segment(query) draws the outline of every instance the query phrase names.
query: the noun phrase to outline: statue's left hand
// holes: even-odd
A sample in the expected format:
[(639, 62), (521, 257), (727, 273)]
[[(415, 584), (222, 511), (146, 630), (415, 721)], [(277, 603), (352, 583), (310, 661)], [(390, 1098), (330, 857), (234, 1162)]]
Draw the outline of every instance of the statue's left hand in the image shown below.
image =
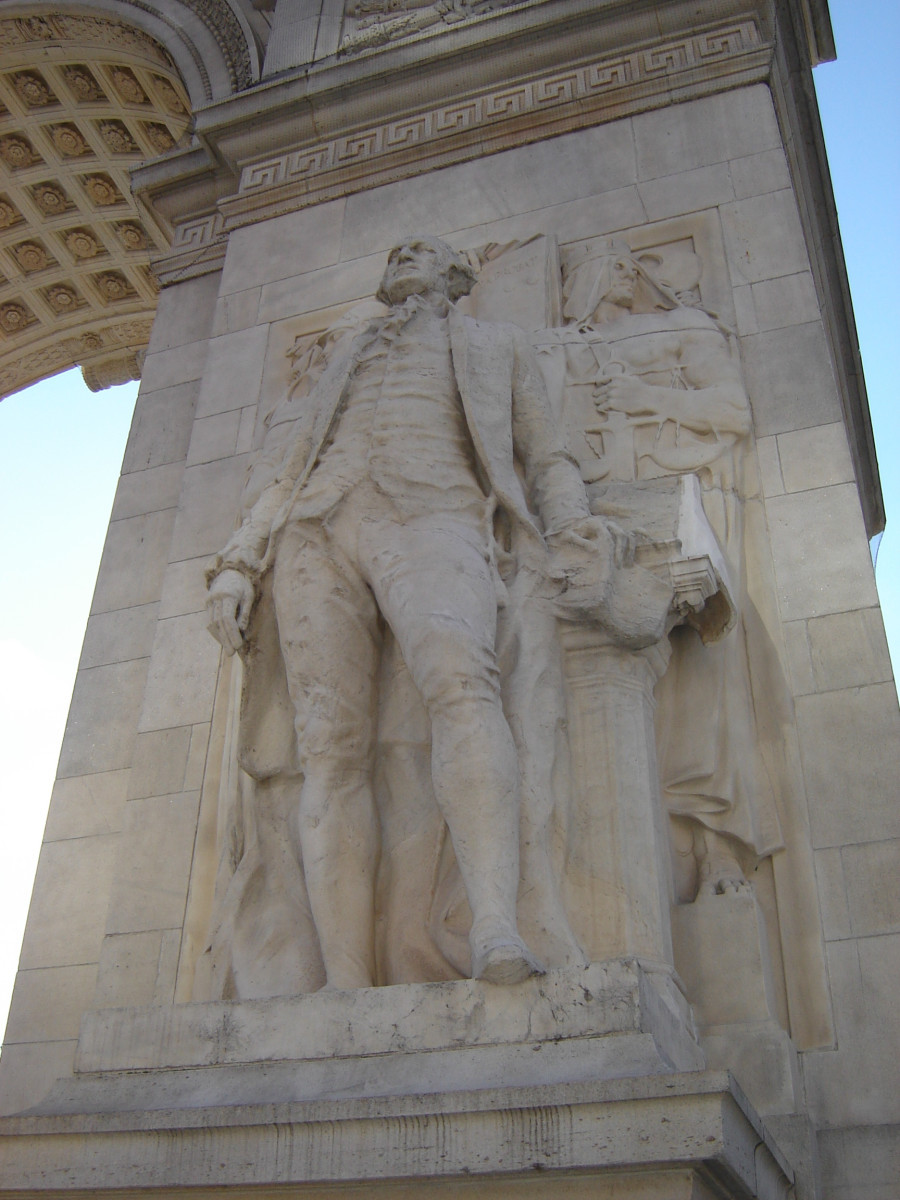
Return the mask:
[(243, 645), (243, 634), (247, 627), (254, 599), (254, 586), (239, 570), (227, 569), (220, 572), (212, 581), (209, 587), (207, 599), (207, 609), (210, 619), (207, 628), (230, 656)]
[(628, 567), (633, 564), (634, 558), (635, 541), (633, 537), (612, 521), (598, 516), (588, 516), (579, 519), (554, 534), (549, 535), (548, 540), (552, 550), (558, 551), (567, 547), (573, 547), (593, 553), (610, 553), (616, 567)]

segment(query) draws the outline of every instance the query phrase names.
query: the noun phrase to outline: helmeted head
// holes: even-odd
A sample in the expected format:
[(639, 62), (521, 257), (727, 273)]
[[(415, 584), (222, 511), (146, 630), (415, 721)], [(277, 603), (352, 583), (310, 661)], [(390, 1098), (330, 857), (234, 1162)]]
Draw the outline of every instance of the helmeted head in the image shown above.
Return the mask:
[(466, 259), (446, 243), (430, 235), (414, 235), (398, 243), (390, 252), (386, 269), (377, 293), (377, 299), (387, 305), (400, 304), (412, 295), (438, 294), (453, 302), (471, 291), (476, 281), (476, 276)]
[(594, 247), (571, 269), (564, 288), (563, 298), (565, 318), (578, 324), (590, 323), (604, 301), (615, 310), (646, 313), (678, 307), (679, 301), (671, 289), (654, 276), (654, 271), (660, 266), (661, 260), (658, 255), (649, 252), (635, 253), (620, 239), (609, 239), (598, 247)]

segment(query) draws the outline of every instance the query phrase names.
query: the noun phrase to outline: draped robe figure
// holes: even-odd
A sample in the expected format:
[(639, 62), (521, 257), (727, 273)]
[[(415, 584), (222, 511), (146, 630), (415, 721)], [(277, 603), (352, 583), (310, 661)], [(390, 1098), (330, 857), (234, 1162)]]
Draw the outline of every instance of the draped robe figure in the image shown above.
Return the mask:
[[(747, 869), (782, 845), (777, 794), (789, 786), (779, 738), (786, 716), (786, 690), (766, 635), (747, 590), (745, 547), (748, 495), (750, 408), (740, 373), (721, 328), (703, 309), (681, 304), (670, 288), (654, 277), (657, 255), (634, 256), (626, 245), (605, 245), (571, 269), (563, 295), (565, 327), (537, 336), (539, 358), (557, 395), (593, 497), (601, 501), (608, 484), (652, 481), (691, 472), (699, 478), (704, 511), (724, 553), (740, 615), (736, 630), (713, 645), (704, 645), (691, 627), (672, 630), (672, 661), (658, 688), (658, 747), (663, 798), (675, 823), (677, 886), (682, 898), (702, 887), (715, 892), (745, 886)], [(760, 716), (756, 698), (765, 695), (770, 717)]]

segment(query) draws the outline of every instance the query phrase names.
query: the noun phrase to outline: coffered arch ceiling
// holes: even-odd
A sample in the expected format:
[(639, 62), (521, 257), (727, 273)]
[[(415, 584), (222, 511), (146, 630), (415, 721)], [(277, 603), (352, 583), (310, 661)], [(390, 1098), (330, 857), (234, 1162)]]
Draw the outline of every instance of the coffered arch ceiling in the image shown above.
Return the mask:
[(138, 376), (156, 305), (157, 286), (150, 267), (151, 256), (169, 246), (170, 229), (131, 197), (129, 169), (189, 142), (193, 108), (250, 85), (259, 74), (259, 58), (252, 32), (227, 0), (160, 0), (155, 4), (126, 0), (73, 5), (3, 5), (0, 9), (0, 397), (73, 365), (81, 366), (88, 384), (95, 389)]

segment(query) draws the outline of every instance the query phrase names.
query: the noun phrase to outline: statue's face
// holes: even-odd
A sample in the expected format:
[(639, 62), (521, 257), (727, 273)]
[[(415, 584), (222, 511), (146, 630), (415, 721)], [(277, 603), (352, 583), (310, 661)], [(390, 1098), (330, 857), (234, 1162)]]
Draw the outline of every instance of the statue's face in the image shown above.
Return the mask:
[(430, 292), (448, 296), (450, 264), (448, 248), (435, 239), (412, 238), (396, 246), (389, 254), (387, 266), (381, 285), (381, 291), (395, 304), (401, 303), (412, 295), (422, 295)]
[(612, 285), (601, 299), (607, 302), (623, 308), (631, 309), (634, 303), (638, 274), (637, 268), (631, 259), (624, 257), (616, 259), (612, 267)]

